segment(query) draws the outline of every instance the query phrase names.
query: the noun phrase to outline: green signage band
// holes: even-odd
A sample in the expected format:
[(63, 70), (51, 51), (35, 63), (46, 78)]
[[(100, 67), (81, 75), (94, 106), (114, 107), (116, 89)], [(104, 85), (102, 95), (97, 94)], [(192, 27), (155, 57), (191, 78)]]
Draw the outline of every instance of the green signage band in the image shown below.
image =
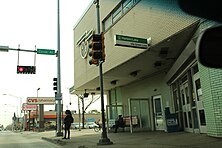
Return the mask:
[(147, 38), (148, 39), (144, 38), (141, 38), (128, 36), (120, 35), (115, 35), (114, 42), (115, 42), (115, 46), (121, 46), (130, 47), (137, 48), (148, 49), (149, 45), (150, 47), (151, 37)]
[(147, 39), (142, 38), (132, 37), (120, 35), (116, 35), (116, 39), (119, 40), (131, 42), (142, 43), (147, 44)]
[(47, 49), (37, 49), (37, 54), (42, 54), (51, 55), (55, 55), (55, 50)]

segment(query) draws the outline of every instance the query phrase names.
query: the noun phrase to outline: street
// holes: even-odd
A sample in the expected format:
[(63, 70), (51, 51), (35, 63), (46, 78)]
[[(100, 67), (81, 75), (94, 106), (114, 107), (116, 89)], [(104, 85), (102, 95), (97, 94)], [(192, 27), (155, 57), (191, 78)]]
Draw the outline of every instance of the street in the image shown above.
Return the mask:
[(125, 132), (119, 131), (116, 133), (108, 133), (108, 136), (113, 143), (114, 144), (108, 145), (97, 145), (101, 136), (101, 132), (96, 132), (92, 129), (82, 129), (81, 131), (77, 130), (71, 130), (71, 139), (67, 140), (62, 139), (62, 137), (55, 137), (55, 131), (35, 132), (29, 131), (17, 132), (1, 131), (0, 134), (0, 148), (61, 148), (95, 148), (99, 147), (110, 148), (136, 148), (134, 147), (143, 148), (176, 148), (180, 147), (195, 148), (210, 148), (208, 147), (217, 148), (221, 148), (222, 142), (221, 138), (210, 137), (205, 134), (198, 134), (183, 132), (177, 132), (169, 133), (161, 131), (157, 131), (153, 132), (152, 131), (142, 132), (135, 132), (131, 133), (126, 130)]
[(31, 133), (16, 133), (9, 131), (1, 131), (0, 134), (0, 148), (34, 148), (57, 148), (61, 146), (59, 146), (41, 139), (37, 133), (35, 134)]

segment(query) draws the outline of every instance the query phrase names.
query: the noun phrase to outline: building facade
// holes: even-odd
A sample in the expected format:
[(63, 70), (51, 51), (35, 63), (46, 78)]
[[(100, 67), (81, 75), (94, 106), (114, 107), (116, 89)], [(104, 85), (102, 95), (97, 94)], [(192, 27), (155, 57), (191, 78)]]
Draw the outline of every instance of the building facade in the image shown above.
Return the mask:
[[(101, 31), (104, 32), (105, 40), (105, 52), (106, 56), (103, 65), (103, 75), (104, 91), (107, 96), (108, 105), (106, 106), (107, 122), (109, 124), (120, 114), (127, 116), (134, 116), (138, 117), (138, 128), (132, 130), (146, 130), (148, 131), (161, 130), (167, 131), (168, 127), (173, 125), (177, 125), (177, 130), (198, 133), (206, 133), (211, 136), (222, 137), (222, 107), (221, 70), (207, 68), (198, 63), (195, 54), (196, 43), (198, 36), (202, 30), (215, 24), (215, 22), (189, 15), (180, 10), (178, 4), (177, 0), (102, 0), (100, 3), (100, 9)], [(74, 37), (74, 85), (70, 92), (73, 94), (82, 94), (85, 92), (94, 92), (99, 93), (100, 86), (99, 79), (99, 68), (95, 65), (89, 65), (89, 50), (88, 46), (91, 40), (92, 34), (97, 33), (97, 24), (96, 7), (92, 2), (73, 29)], [(172, 119), (168, 120), (165, 112), (169, 109)]]

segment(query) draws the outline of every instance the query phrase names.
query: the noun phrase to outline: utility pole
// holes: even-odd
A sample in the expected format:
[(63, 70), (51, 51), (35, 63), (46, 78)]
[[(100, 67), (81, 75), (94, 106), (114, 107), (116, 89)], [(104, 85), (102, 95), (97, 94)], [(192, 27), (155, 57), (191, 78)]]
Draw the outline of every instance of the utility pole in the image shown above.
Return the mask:
[[(102, 120), (102, 131), (101, 138), (97, 144), (98, 145), (109, 145), (113, 144), (107, 136), (107, 133), (105, 125), (105, 121), (104, 104), (104, 98), (103, 81), (103, 74), (102, 67), (103, 61), (101, 58), (99, 61), (99, 66), (100, 82), (100, 90), (101, 100), (101, 104)], [(97, 32), (98, 34), (102, 33), (100, 31), (100, 11), (99, 0), (94, 0), (94, 4), (96, 4), (97, 18)]]
[(61, 103), (62, 99), (61, 88), (61, 83), (60, 66), (60, 14), (59, 9), (60, 5), (59, 0), (57, 0), (57, 11), (58, 9), (57, 14), (57, 49), (58, 47), (57, 52), (57, 94), (55, 96), (57, 107), (56, 111), (57, 119), (57, 131), (56, 136), (63, 136), (63, 133), (61, 127), (62, 127), (61, 124)]

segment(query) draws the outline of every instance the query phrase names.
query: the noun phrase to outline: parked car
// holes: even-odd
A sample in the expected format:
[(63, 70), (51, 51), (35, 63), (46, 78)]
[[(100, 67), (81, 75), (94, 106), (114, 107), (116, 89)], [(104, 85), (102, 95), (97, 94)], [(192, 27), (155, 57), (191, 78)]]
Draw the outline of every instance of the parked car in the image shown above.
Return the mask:
[(72, 123), (71, 125), (71, 129), (79, 129), (79, 125), (81, 129), (83, 126), (82, 127), (82, 123), (79, 123), (75, 122), (77, 123)]
[(96, 123), (92, 122), (88, 122), (85, 124), (85, 128), (87, 128), (91, 129), (95, 127), (99, 127)]

